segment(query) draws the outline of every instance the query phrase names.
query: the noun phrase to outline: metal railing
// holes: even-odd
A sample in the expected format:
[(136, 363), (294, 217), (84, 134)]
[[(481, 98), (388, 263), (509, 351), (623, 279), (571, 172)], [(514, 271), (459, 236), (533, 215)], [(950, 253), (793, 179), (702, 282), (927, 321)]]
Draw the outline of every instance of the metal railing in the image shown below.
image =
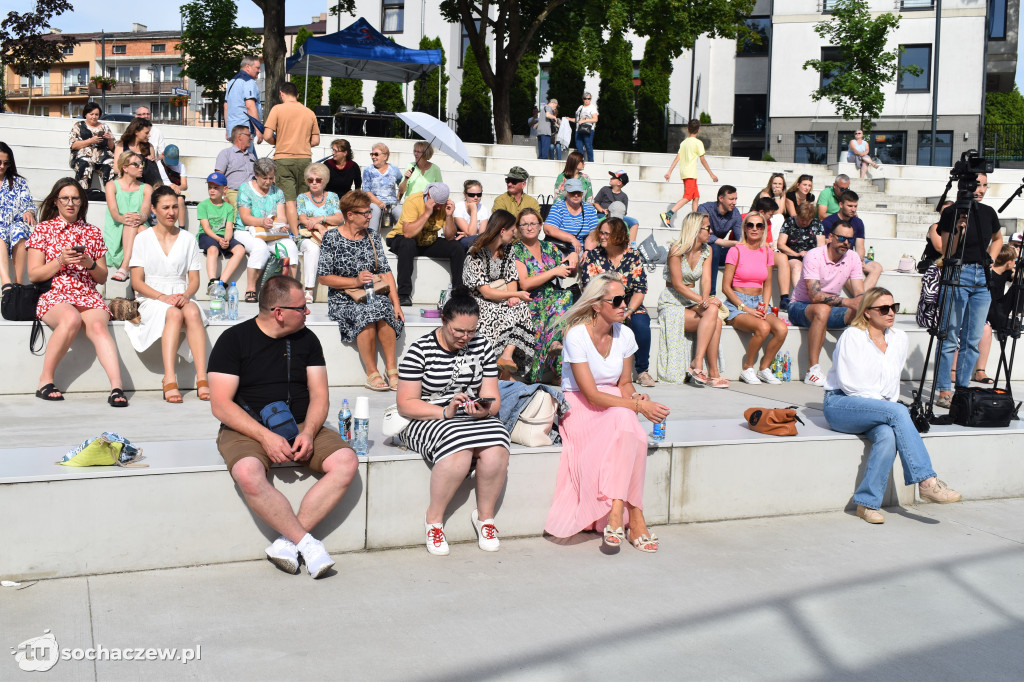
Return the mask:
[[(174, 89), (183, 87), (180, 81), (132, 82), (123, 82), (119, 81), (116, 85), (106, 90), (107, 96), (128, 95), (172, 95)], [(92, 97), (102, 95), (102, 89), (93, 84), (89, 84), (89, 93)]]
[(7, 93), (8, 98), (46, 97), (49, 96), (87, 96), (89, 93), (89, 85), (63, 84), (55, 87), (48, 83), (40, 85), (34, 86), (19, 86), (11, 88)]
[(986, 124), (982, 150), (982, 156), (995, 161), (1017, 161), (1024, 160), (1024, 124)]

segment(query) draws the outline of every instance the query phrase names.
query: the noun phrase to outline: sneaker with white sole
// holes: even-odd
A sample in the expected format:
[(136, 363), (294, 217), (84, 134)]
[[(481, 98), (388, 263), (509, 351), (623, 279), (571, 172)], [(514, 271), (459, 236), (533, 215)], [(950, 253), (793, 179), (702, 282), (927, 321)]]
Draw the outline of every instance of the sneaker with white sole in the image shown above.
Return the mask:
[(821, 369), (820, 364), (816, 364), (809, 369), (805, 377), (804, 382), (806, 384), (819, 387), (823, 387), (825, 382), (824, 374)]
[(443, 531), (443, 524), (430, 524), (425, 522), (426, 544), (427, 550), (430, 554), (440, 556), (447, 556), (450, 550)]
[(647, 371), (643, 371), (638, 374), (637, 380), (639, 384), (643, 387), (654, 387), (656, 383), (652, 376)]
[(944, 504), (957, 502), (962, 499), (962, 495), (958, 492), (948, 487), (946, 483), (936, 478), (933, 484), (926, 486), (923, 482), (919, 484), (919, 489), (920, 497), (935, 503)]
[(275, 540), (274, 543), (265, 550), (269, 560), (281, 570), (294, 575), (299, 569), (298, 552), (296, 545), (282, 536)]
[(763, 383), (777, 385), (783, 383), (782, 381), (777, 378), (770, 368), (768, 369), (762, 369), (757, 372), (756, 377)]
[(298, 548), (306, 565), (310, 577), (316, 579), (324, 575), (335, 563), (326, 550), (322, 543), (311, 536), (308, 533), (299, 544)]
[(659, 214), (659, 217), (664, 227), (671, 228), (671, 223), (674, 213), (672, 212), (664, 212)]
[(478, 511), (474, 509), (471, 516), (474, 528), (478, 537), (478, 544), (480, 548), (485, 551), (498, 551), (500, 544), (498, 537), (498, 530), (494, 524), (493, 518), (480, 521), (478, 517)]
[(753, 367), (751, 367), (740, 371), (739, 379), (745, 383), (754, 385), (762, 383), (758, 377), (756, 372)]

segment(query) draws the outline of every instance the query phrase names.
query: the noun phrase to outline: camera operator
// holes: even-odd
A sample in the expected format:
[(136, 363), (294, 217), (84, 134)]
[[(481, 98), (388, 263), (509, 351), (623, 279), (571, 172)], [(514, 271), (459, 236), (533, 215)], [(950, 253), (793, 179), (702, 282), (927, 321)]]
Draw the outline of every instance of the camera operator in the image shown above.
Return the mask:
[[(937, 389), (940, 395), (935, 405), (949, 409), (952, 397), (951, 374), (954, 354), (957, 350), (959, 338), (960, 353), (957, 359), (956, 384), (967, 388), (977, 358), (991, 299), (988, 283), (988, 268), (991, 261), (999, 252), (1004, 242), (996, 211), (980, 202), (988, 190), (987, 174), (978, 173), (976, 187), (967, 224), (956, 220), (959, 204), (945, 210), (939, 220), (938, 229), (942, 242), (942, 252), (960, 259), (961, 267), (958, 286), (953, 287), (951, 294), (952, 302), (947, 326), (947, 336), (942, 343), (937, 362)], [(952, 237), (953, 242), (951, 251), (947, 248)], [(954, 233), (954, 221), (959, 222)]]

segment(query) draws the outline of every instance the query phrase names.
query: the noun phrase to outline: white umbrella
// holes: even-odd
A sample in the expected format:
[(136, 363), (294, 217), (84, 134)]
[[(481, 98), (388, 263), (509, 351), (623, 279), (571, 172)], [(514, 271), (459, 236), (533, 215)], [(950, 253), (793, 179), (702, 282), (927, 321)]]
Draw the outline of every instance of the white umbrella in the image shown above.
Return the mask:
[(463, 142), (446, 123), (426, 113), (421, 112), (397, 113), (400, 119), (407, 124), (412, 131), (418, 134), (436, 148), (444, 152), (452, 158), (465, 166), (470, 166), (468, 152)]

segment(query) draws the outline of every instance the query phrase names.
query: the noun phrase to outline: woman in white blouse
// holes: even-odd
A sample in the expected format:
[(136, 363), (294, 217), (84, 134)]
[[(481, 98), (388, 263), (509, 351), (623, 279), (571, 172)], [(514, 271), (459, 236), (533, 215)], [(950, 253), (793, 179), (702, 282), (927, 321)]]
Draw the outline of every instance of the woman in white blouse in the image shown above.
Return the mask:
[(958, 502), (962, 496), (936, 477), (927, 450), (910, 417), (908, 409), (899, 402), (901, 373), (907, 359), (908, 341), (906, 333), (892, 327), (899, 308), (888, 290), (876, 286), (865, 293), (855, 316), (840, 338), (833, 354), (832, 367), (825, 382), (824, 415), (832, 430), (853, 434), (866, 434), (873, 442), (864, 476), (853, 497), (858, 516), (873, 524), (884, 524), (885, 518), (879, 511), (895, 457), (900, 454), (906, 485), (918, 484), (921, 498), (940, 503)]

